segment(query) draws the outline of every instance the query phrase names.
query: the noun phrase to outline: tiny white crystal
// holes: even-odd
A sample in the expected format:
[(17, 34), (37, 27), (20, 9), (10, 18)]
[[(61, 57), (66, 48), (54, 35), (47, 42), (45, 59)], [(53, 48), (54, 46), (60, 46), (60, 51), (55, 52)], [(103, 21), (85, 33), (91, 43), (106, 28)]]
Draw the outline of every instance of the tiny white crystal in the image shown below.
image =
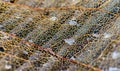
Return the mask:
[(28, 41), (32, 43), (34, 41), (30, 40)]
[(28, 54), (28, 52), (27, 51), (23, 51), (24, 54)]
[(109, 33), (104, 33), (103, 36), (104, 34), (104, 38), (106, 38), (106, 39), (111, 37), (113, 35)]
[(18, 19), (22, 17), (16, 16), (17, 20)]
[(120, 57), (120, 53), (116, 51), (115, 50), (112, 54), (112, 58), (114, 59), (118, 59), (116, 58)]
[(4, 25), (0, 25), (0, 28), (4, 27), (2, 26)]
[(9, 64), (6, 64), (5, 67), (7, 69), (11, 69), (13, 67)]
[(92, 34), (92, 36), (97, 37), (99, 37), (99, 34)]
[(77, 25), (77, 22), (74, 20), (69, 20), (69, 24), (72, 25)]
[(50, 64), (48, 63), (43, 64), (44, 67), (49, 67)]
[(70, 45), (74, 45), (72, 44), (76, 41), (72, 38), (68, 38), (70, 39), (64, 39), (64, 41)]
[(34, 19), (30, 17), (31, 18), (28, 18), (30, 21)]
[(120, 71), (120, 68), (115, 67), (111, 67), (110, 66), (109, 71)]
[(72, 4), (74, 5), (80, 1), (78, 0), (72, 0)]
[(73, 56), (69, 59), (75, 60), (75, 58)]
[(50, 20), (55, 21), (57, 20), (57, 17), (51, 17)]

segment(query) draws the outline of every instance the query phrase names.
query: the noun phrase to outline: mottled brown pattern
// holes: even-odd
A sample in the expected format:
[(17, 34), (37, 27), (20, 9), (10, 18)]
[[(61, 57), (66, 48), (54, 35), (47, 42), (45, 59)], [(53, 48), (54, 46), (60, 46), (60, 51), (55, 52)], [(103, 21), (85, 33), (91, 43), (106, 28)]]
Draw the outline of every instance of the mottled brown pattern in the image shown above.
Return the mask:
[(120, 19), (119, 15), (120, 11), (120, 1), (118, 0), (0, 0), (0, 71), (119, 71), (120, 69), (120, 34)]

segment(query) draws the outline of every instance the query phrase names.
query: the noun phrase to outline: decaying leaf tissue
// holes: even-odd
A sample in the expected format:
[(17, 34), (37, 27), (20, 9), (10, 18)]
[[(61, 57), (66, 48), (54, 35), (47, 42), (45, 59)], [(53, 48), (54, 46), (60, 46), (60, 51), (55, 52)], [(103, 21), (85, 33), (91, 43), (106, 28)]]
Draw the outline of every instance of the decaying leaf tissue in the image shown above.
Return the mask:
[(0, 0), (0, 71), (120, 71), (120, 0)]

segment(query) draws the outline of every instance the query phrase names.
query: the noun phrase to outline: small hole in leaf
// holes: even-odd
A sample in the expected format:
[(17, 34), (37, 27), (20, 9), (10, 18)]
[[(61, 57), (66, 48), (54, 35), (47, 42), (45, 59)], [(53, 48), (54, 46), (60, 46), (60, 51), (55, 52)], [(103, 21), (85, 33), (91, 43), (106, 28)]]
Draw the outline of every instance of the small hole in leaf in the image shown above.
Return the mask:
[(16, 1), (14, 0), (10, 0), (11, 3), (14, 3)]
[(0, 47), (0, 51), (3, 52), (4, 52), (4, 48), (2, 47)]

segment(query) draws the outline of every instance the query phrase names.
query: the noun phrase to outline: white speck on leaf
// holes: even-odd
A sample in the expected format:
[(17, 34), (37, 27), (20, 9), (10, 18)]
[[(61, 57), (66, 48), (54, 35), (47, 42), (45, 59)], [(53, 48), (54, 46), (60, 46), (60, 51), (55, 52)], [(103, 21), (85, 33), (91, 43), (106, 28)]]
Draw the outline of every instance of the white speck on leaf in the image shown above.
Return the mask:
[(75, 58), (73, 56), (69, 59), (75, 60)]
[(0, 28), (3, 28), (5, 26), (1, 25), (0, 24)]
[(80, 1), (78, 0), (72, 0), (72, 4), (74, 5)]
[(34, 41), (30, 40), (28, 41), (32, 43)]
[(57, 17), (51, 17), (50, 20), (55, 21), (57, 20)]
[(16, 16), (17, 20), (18, 19), (22, 17)]
[(120, 53), (118, 51), (114, 51), (112, 54), (112, 58), (115, 59), (119, 58), (120, 57)]
[(28, 18), (30, 21), (34, 19), (30, 18), (32, 17)]
[(48, 63), (43, 64), (44, 67), (49, 67), (50, 64)]
[(109, 71), (120, 71), (120, 68), (115, 67), (111, 67), (110, 66)]
[(72, 38), (68, 38), (70, 39), (64, 39), (64, 41), (70, 45), (74, 45), (72, 44), (76, 41)]
[(69, 20), (69, 22), (67, 22), (71, 25), (77, 25), (77, 22), (74, 20)]
[(5, 67), (7, 69), (11, 69), (13, 67), (9, 64), (6, 64)]
[(23, 51), (24, 54), (28, 54), (28, 52), (27, 51)]
[(97, 37), (99, 37), (99, 34), (92, 34), (92, 36)]
[(104, 33), (103, 36), (104, 34), (104, 38), (106, 38), (106, 39), (111, 37), (113, 35), (109, 33)]

